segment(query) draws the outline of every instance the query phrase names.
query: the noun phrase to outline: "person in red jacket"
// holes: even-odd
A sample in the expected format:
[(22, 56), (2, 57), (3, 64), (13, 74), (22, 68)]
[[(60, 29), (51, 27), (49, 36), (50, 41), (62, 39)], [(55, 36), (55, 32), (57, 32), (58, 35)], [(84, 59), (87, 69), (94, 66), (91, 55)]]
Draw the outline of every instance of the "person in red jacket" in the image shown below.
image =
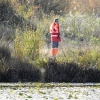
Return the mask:
[(52, 45), (52, 51), (51, 49), (52, 56), (56, 56), (58, 54), (58, 50), (59, 42), (61, 41), (60, 34), (60, 29), (58, 20), (57, 17), (51, 25), (50, 28), (50, 32)]

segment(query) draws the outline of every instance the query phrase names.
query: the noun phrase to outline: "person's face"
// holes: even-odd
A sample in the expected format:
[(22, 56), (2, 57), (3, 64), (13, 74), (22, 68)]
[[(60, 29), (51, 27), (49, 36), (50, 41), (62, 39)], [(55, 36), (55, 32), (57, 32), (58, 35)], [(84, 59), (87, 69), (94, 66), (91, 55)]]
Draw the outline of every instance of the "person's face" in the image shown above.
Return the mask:
[(57, 20), (55, 20), (55, 23), (59, 23), (59, 21)]

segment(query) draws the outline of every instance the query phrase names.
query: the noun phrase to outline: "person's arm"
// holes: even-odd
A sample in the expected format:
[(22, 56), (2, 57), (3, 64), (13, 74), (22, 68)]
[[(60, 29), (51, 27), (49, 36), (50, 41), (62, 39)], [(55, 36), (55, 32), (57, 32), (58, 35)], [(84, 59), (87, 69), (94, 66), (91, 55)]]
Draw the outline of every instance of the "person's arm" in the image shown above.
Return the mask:
[(58, 39), (60, 36), (60, 32), (59, 23), (58, 26)]

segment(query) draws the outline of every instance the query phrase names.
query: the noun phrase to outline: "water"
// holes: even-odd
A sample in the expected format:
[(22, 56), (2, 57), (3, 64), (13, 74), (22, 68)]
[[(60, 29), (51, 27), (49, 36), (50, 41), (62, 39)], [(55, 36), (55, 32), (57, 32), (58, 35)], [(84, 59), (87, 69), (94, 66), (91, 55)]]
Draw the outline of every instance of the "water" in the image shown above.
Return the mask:
[(0, 100), (100, 100), (100, 86), (99, 82), (98, 84), (90, 83), (82, 84), (84, 83), (76, 83), (78, 84), (74, 83), (75, 84), (69, 83), (22, 83), (18, 82), (20, 83), (0, 83), (1, 88), (0, 89)]

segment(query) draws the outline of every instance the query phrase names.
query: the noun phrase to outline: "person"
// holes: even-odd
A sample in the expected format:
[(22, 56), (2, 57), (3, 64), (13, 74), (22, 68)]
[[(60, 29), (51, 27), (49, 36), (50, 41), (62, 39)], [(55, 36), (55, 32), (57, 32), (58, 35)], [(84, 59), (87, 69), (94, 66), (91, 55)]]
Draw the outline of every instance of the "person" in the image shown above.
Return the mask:
[(57, 17), (55, 20), (54, 18), (54, 22), (50, 25), (50, 33), (52, 46), (51, 51), (52, 56), (55, 57), (56, 57), (56, 56), (58, 53), (58, 49), (59, 43), (61, 40), (60, 34), (60, 30), (59, 21)]

